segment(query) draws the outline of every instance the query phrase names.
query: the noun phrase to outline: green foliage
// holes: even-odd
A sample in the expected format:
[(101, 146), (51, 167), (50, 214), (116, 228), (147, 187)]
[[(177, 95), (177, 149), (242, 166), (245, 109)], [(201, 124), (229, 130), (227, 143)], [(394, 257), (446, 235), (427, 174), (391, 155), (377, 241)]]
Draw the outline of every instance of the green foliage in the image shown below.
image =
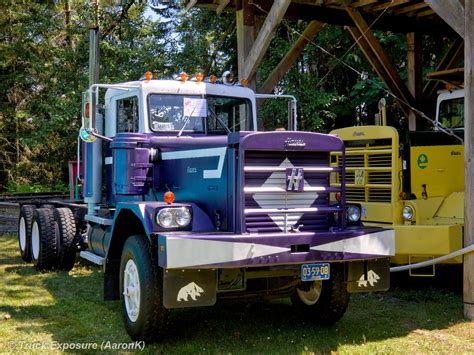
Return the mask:
[[(44, 186), (52, 189), (56, 183), (67, 181), (67, 161), (75, 159), (77, 134), (80, 124), (81, 93), (88, 87), (88, 29), (95, 20), (95, 9), (91, 1), (71, 0), (46, 2), (9, 0), (2, 3), (0, 14), (0, 153), (0, 190), (13, 186)], [(101, 40), (100, 69), (101, 82), (113, 83), (139, 79), (146, 71), (151, 70), (158, 78), (169, 78), (183, 70), (191, 74), (201, 71), (207, 75), (213, 73), (220, 76), (228, 68), (237, 73), (235, 17), (233, 11), (225, 12), (218, 16), (210, 10), (196, 8), (186, 11), (173, 0), (167, 7), (143, 0), (125, 0), (121, 1), (101, 1), (98, 14)], [(295, 95), (299, 104), (299, 129), (327, 132), (335, 127), (372, 122), (379, 98), (386, 97), (390, 114), (397, 121), (401, 114), (393, 98), (384, 91), (384, 85), (378, 78), (344, 27), (326, 25), (318, 34), (313, 43), (307, 46), (294, 65), (277, 85), (273, 92)], [(264, 61), (257, 71), (258, 89), (308, 24), (300, 20), (279, 26)], [(402, 78), (406, 80), (406, 36), (399, 34), (374, 32), (395, 66), (400, 69)], [(287, 104), (267, 99), (259, 113), (260, 126), (267, 130), (287, 126)], [(436, 40), (425, 37), (423, 49), (424, 68), (434, 68), (448, 44), (447, 40)], [(70, 3), (71, 11), (68, 17), (65, 9), (65, 3)], [(150, 5), (156, 15), (150, 17)], [(362, 76), (348, 67), (354, 67)], [(328, 55), (322, 48), (333, 54)]]

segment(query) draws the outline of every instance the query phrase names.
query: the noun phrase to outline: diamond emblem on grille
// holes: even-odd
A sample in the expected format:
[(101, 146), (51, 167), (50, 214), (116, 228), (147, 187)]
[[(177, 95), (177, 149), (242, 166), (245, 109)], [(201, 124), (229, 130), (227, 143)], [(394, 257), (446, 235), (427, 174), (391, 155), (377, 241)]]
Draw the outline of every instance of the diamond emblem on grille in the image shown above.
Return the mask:
[[(252, 197), (262, 209), (276, 208), (309, 208), (318, 197), (317, 193), (313, 191), (296, 192), (286, 191), (288, 183), (286, 171), (276, 171), (271, 174), (261, 187), (262, 189), (274, 187), (283, 188), (286, 192), (257, 192)], [(285, 231), (285, 216), (283, 212), (282, 214), (269, 214), (269, 216), (282, 231)], [(305, 213), (288, 213), (286, 219), (287, 226), (293, 226), (297, 227), (296, 225), (303, 215)], [(278, 166), (281, 168), (294, 168), (294, 166), (287, 158)], [(305, 190), (310, 187), (309, 183), (305, 180), (303, 180)]]

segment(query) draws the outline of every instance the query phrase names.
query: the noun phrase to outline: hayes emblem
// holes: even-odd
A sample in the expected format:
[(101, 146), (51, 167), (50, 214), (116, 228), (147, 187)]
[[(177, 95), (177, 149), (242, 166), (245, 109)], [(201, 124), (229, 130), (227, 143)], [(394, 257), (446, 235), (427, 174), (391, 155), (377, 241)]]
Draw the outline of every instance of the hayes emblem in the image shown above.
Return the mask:
[(304, 191), (304, 172), (303, 168), (287, 168), (286, 171), (286, 190), (289, 191), (295, 191), (299, 192)]
[(295, 147), (304, 148), (306, 145), (305, 141), (302, 139), (297, 139), (289, 138), (289, 137), (284, 141), (285, 147)]

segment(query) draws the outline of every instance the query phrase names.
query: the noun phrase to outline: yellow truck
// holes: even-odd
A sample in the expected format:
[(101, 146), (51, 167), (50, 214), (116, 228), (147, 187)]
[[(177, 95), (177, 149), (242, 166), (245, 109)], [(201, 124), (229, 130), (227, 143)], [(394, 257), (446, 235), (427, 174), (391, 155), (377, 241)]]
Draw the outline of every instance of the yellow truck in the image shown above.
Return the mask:
[[(361, 215), (364, 224), (394, 228), (396, 233), (396, 254), (392, 259), (393, 265), (413, 264), (446, 255), (462, 248), (463, 240), (464, 208), (464, 148), (463, 144), (464, 90), (449, 91), (444, 89), (438, 97), (435, 129), (431, 131), (418, 131), (399, 133), (395, 128), (384, 125), (348, 127), (331, 131), (346, 143), (346, 198), (349, 203), (361, 203)], [(429, 270), (410, 270), (411, 276), (434, 276), (435, 269), (433, 265)], [(341, 154), (333, 154), (332, 165), (337, 167), (341, 161)], [(332, 183), (335, 187), (341, 183), (342, 175), (334, 175)], [(451, 264), (462, 262), (462, 256), (444, 261)], [(448, 129), (452, 135), (446, 134), (443, 130)]]

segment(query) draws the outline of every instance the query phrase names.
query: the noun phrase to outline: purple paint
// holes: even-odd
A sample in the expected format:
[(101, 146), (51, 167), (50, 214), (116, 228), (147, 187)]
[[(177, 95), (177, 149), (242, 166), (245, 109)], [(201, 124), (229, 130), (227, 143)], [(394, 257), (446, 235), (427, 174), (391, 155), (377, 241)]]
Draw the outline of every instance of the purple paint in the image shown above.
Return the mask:
[(150, 162), (150, 150), (141, 146), (148, 143), (146, 136), (142, 134), (123, 133), (125, 134), (117, 134), (117, 136), (111, 144), (113, 163), (113, 174), (114, 190), (117, 195), (139, 195), (146, 194), (149, 187), (147, 183), (152, 177), (148, 178), (149, 172), (153, 165)]

